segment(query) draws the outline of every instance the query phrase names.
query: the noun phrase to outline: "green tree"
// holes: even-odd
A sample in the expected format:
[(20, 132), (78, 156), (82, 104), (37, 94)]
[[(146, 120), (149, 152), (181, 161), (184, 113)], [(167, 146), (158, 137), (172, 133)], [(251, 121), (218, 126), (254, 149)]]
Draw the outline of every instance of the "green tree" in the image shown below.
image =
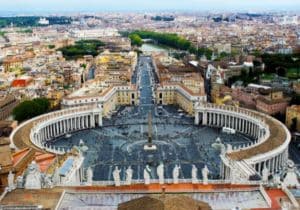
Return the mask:
[(141, 46), (142, 44), (142, 39), (139, 35), (135, 34), (131, 34), (130, 36), (129, 34), (130, 41), (131, 39), (131, 44), (137, 46)]
[(55, 47), (55, 45), (51, 44), (49, 45), (48, 46), (49, 49), (54, 49)]
[(39, 98), (38, 99), (28, 100), (22, 102), (17, 106), (14, 108), (13, 113), (14, 119), (21, 122), (22, 121), (29, 119), (47, 112), (49, 110), (50, 104), (47, 98)]
[(88, 55), (97, 56), (101, 51), (100, 47), (105, 45), (104, 44), (104, 43), (98, 40), (82, 40), (75, 42), (75, 45), (72, 45), (57, 49), (59, 50), (57, 51), (61, 51), (64, 57), (68, 60), (70, 60), (80, 58), (84, 56), (84, 55)]

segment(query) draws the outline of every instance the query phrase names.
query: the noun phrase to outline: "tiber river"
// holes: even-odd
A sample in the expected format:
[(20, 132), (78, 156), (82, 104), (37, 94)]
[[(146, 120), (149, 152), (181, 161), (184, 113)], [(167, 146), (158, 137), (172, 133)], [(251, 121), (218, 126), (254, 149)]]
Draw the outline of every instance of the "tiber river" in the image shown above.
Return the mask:
[(140, 50), (146, 53), (147, 52), (169, 52), (169, 48), (164, 46), (154, 44), (150, 43), (145, 43), (141, 46)]

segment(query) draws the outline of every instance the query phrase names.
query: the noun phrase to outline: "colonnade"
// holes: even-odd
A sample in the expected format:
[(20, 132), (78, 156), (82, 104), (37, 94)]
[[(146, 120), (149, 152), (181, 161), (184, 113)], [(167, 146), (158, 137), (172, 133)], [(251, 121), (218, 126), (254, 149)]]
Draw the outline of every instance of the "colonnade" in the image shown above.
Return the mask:
[(252, 167), (254, 167), (256, 171), (260, 172), (260, 174), (261, 174), (264, 167), (267, 167), (270, 173), (273, 174), (279, 171), (286, 163), (288, 159), (288, 149), (287, 149), (282, 153), (278, 154), (278, 155), (265, 160), (258, 163), (252, 165)]
[(245, 134), (250, 136), (255, 139), (261, 139), (266, 133), (265, 129), (260, 123), (258, 120), (248, 117), (242, 116), (238, 113), (223, 112), (211, 110), (209, 111), (196, 112), (195, 115), (195, 124), (199, 124), (200, 123), (203, 125), (214, 127), (224, 127), (231, 128), (237, 131)]
[[(33, 144), (34, 144), (40, 148), (48, 149), (55, 153), (55, 149), (49, 146), (49, 148), (45, 147), (45, 142), (49, 141), (55, 138), (77, 131), (96, 127), (97, 126), (102, 126), (102, 109), (99, 107), (91, 107), (90, 106), (86, 107), (74, 108), (61, 111), (53, 112), (52, 115), (47, 114), (47, 118), (42, 116), (38, 119), (36, 119), (35, 124), (37, 124), (31, 128), (30, 138)], [(63, 153), (58, 148), (57, 153)]]
[[(263, 114), (237, 107), (224, 106), (220, 106), (213, 104), (204, 104), (195, 106), (195, 125), (202, 125), (214, 127), (225, 127), (233, 129), (238, 132), (242, 133), (254, 139), (252, 143), (242, 148), (234, 149), (228, 153), (234, 152), (237, 153), (243, 150), (246, 152), (249, 148), (258, 147), (270, 138), (270, 126), (279, 126), (271, 129), (278, 129), (285, 134), (274, 138), (283, 138), (279, 140), (283, 143), (276, 147), (270, 147), (270, 151), (265, 152), (255, 155), (246, 157), (245, 159), (231, 159), (227, 154), (223, 154), (222, 163), (220, 169), (220, 176), (224, 179), (231, 179), (233, 175), (233, 168), (235, 167), (239, 167), (238, 171), (241, 177), (243, 176), (248, 177), (255, 174), (262, 175), (262, 171), (266, 166), (270, 173), (270, 174), (274, 174), (284, 167), (285, 164), (288, 159), (288, 145), (290, 141), (290, 134), (283, 124), (269, 116)], [(269, 125), (268, 121), (273, 121), (274, 124)]]

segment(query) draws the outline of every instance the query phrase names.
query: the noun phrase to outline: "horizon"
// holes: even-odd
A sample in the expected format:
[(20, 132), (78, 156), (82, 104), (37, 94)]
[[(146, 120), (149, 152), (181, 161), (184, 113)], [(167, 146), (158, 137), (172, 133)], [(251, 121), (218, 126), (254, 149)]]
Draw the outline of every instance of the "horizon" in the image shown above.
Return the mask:
[(12, 0), (8, 1), (0, 0), (2, 6), (0, 9), (0, 15), (36, 14), (41, 13), (90, 13), (121, 12), (125, 13), (128, 12), (213, 12), (251, 12), (255, 13), (260, 12), (300, 12), (300, 1), (292, 0), (280, 1), (282, 0), (254, 0), (245, 2), (240, 0), (229, 0), (225, 2), (221, 0), (190, 0), (183, 2), (171, 0), (163, 0), (165, 1), (154, 0), (146, 2), (142, 2), (137, 0), (123, 0), (123, 2), (98, 0), (87, 0), (83, 2), (79, 0), (54, 0), (50, 1), (30, 0), (25, 1), (17, 0)]

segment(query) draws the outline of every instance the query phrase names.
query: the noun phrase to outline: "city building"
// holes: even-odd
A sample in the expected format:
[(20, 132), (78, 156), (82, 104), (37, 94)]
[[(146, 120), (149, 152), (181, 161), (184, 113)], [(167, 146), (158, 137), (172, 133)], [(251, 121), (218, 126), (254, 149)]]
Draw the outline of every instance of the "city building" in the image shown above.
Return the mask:
[(155, 55), (153, 61), (153, 65), (155, 69), (155, 74), (157, 75), (158, 83), (156, 87), (155, 94), (155, 100), (157, 104), (166, 105), (175, 104), (180, 106), (184, 110), (190, 114), (193, 114), (195, 104), (199, 102), (206, 102), (206, 96), (204, 86), (204, 81), (200, 73), (194, 66), (185, 64), (166, 56), (159, 56)]
[(294, 131), (300, 132), (300, 106), (298, 105), (294, 105), (287, 107), (286, 112), (286, 121), (285, 123), (288, 128)]
[(0, 101), (0, 120), (4, 120), (8, 118), (12, 113), (13, 109), (19, 104), (19, 100), (18, 100), (12, 95), (8, 95), (6, 96), (1, 98)]

